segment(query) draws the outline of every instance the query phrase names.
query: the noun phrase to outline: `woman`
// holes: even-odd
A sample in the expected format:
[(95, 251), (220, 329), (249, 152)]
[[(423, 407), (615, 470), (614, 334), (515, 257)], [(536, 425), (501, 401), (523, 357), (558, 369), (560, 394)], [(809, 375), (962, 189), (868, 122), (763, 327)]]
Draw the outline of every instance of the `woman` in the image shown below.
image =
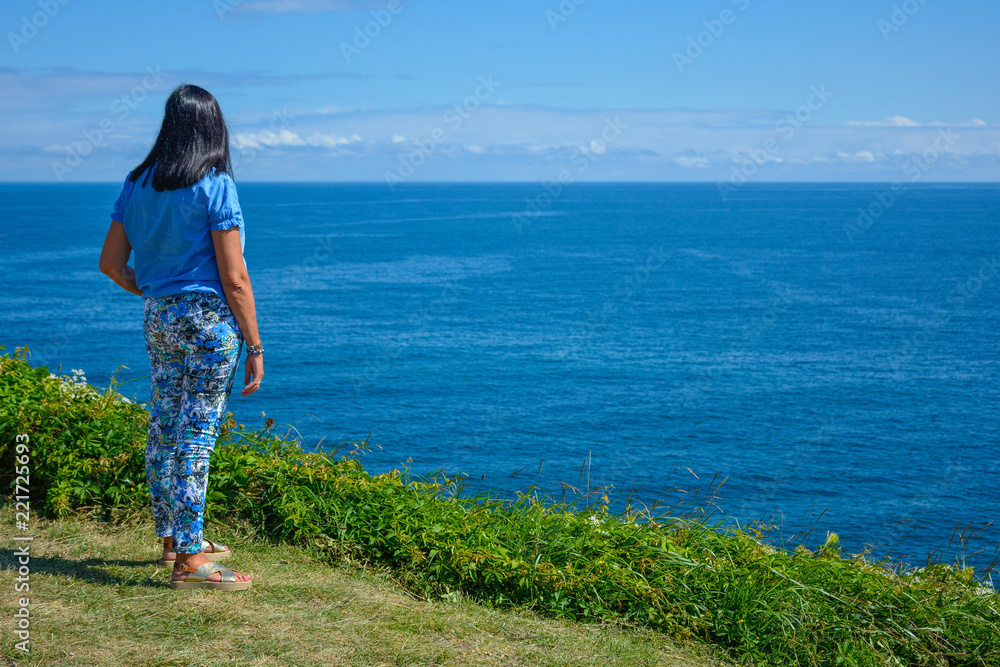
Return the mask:
[[(251, 587), (251, 577), (213, 563), (229, 555), (229, 550), (201, 538), (210, 457), (234, 381), (244, 340), (248, 343), (243, 397), (257, 391), (263, 377), (263, 350), (257, 328), (254, 299), (243, 256), (243, 218), (231, 172), (228, 130), (215, 97), (198, 86), (184, 85), (173, 91), (166, 103), (164, 119), (152, 150), (126, 179), (114, 209), (100, 259), (100, 270), (125, 290), (144, 297), (145, 340), (151, 363), (150, 419), (145, 461), (157, 536), (164, 538), (162, 563), (174, 562), (171, 589), (209, 588), (237, 591)], [(134, 269), (127, 264), (131, 251), (135, 253)]]

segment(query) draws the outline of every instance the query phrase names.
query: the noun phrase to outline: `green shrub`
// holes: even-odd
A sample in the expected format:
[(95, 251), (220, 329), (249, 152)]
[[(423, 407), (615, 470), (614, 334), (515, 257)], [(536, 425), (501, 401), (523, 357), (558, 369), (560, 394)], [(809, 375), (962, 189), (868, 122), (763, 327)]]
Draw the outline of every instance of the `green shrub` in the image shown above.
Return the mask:
[[(976, 583), (972, 572), (937, 563), (921, 571), (899, 574), (862, 556), (844, 557), (833, 534), (813, 552), (803, 546), (791, 553), (768, 546), (756, 529), (723, 529), (701, 521), (634, 511), (610, 514), (606, 495), (584, 509), (523, 494), (515, 501), (463, 494), (462, 480), (439, 476), (413, 481), (406, 471), (371, 476), (354, 457), (304, 451), (295, 439), (277, 435), (270, 419), (264, 429), (243, 430), (229, 419), (213, 454), (207, 514), (212, 521), (243, 520), (274, 540), (304, 544), (329, 558), (390, 569), (402, 586), (423, 597), (469, 596), (491, 606), (521, 605), (570, 620), (610, 618), (651, 627), (681, 638), (696, 638), (725, 649), (739, 662), (771, 665), (1000, 665), (999, 594)], [(143, 408), (123, 400), (112, 387), (101, 392), (30, 366), (20, 352), (0, 358), (0, 455), (5, 471), (13, 470), (11, 445), (17, 432), (32, 437), (32, 499), (54, 515), (82, 507), (141, 508), (148, 502), (142, 461), (147, 417)]]
[(114, 391), (114, 386), (103, 392), (98, 392), (77, 377), (71, 379), (52, 375), (46, 368), (31, 368), (21, 351), (0, 357), (0, 477), (13, 481), (13, 452), (11, 448), (16, 434), (27, 434), (31, 440), (31, 497), (35, 510), (42, 508), (55, 515), (63, 515), (83, 506), (106, 507), (140, 506), (149, 499), (145, 487), (144, 450), (148, 413), (140, 406), (129, 403)]

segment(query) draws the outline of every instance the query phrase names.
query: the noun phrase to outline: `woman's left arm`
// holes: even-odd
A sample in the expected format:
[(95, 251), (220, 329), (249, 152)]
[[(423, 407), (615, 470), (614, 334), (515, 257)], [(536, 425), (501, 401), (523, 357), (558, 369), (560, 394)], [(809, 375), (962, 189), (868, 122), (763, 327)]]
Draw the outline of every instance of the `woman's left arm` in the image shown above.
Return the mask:
[(114, 282), (127, 291), (142, 297), (142, 291), (138, 288), (134, 271), (127, 263), (132, 249), (127, 237), (123, 224), (118, 221), (112, 221), (104, 242), (100, 258), (99, 265), (101, 272), (109, 276)]

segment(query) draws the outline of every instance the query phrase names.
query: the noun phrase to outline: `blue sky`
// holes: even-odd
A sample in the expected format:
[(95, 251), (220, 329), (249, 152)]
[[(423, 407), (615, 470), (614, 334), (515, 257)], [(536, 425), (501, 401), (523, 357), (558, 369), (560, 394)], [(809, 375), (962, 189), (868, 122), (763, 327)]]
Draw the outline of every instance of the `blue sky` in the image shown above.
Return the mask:
[(834, 2), (739, 0), (676, 2), (585, 0), (379, 0), (164, 0), (153, 4), (115, 0), (7, 0), (0, 11), (5, 43), (0, 48), (0, 180), (117, 181), (147, 153), (157, 130), (166, 96), (179, 83), (199, 84), (217, 95), (233, 131), (237, 178), (248, 180), (386, 181), (483, 180), (545, 181), (567, 173), (575, 180), (700, 181), (737, 184), (747, 181), (996, 181), (1000, 176), (1000, 44), (993, 33), (1000, 22), (1000, 3), (990, 0), (841, 0)]

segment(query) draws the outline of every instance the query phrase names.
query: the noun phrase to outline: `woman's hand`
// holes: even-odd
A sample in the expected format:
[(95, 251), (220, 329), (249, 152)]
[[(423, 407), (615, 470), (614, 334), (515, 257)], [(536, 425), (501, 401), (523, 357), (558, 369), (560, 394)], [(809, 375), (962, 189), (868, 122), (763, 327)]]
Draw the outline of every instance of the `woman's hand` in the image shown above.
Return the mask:
[(259, 387), (264, 374), (263, 354), (247, 355), (245, 366), (245, 385), (242, 391), (242, 396), (246, 397), (255, 392)]

